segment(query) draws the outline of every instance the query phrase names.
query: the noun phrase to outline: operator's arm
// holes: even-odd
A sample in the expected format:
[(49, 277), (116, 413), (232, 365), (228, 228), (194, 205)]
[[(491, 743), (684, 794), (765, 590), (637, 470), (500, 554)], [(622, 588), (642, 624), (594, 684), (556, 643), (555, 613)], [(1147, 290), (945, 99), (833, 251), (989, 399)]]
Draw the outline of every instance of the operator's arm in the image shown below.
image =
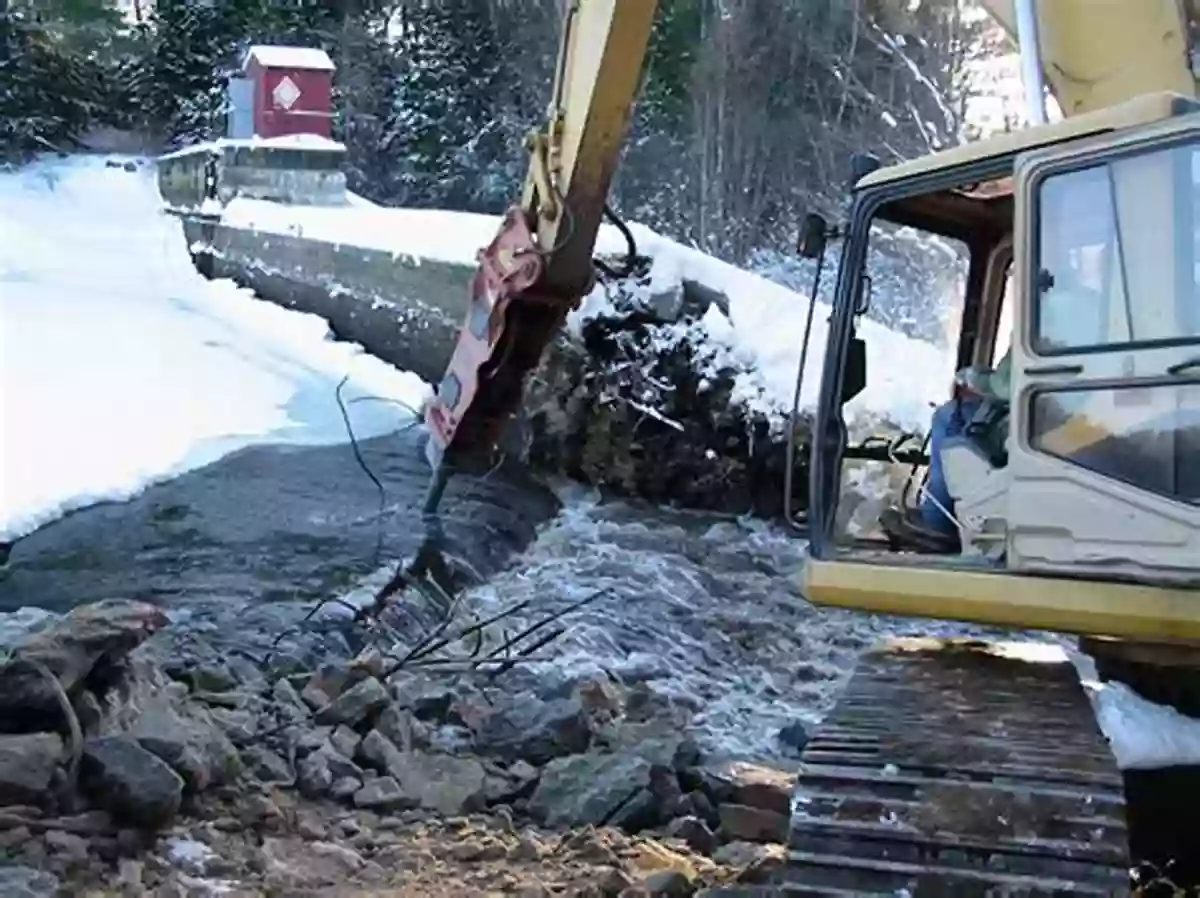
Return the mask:
[(987, 385), (989, 398), (1010, 401), (1011, 397), (1011, 377), (1012, 351), (1011, 346), (1003, 356), (987, 379)]
[(992, 370), (973, 365), (960, 370), (956, 375), (955, 380), (956, 389), (983, 398), (1009, 401), (1011, 390), (1011, 347)]

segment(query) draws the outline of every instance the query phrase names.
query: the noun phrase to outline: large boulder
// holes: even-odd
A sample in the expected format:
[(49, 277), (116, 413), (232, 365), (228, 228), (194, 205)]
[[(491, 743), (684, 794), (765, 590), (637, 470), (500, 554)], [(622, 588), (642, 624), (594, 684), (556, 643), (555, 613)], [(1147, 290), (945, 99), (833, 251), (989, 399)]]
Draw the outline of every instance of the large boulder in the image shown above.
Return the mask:
[(185, 783), (166, 763), (131, 739), (120, 737), (104, 737), (89, 740), (83, 750), (81, 769), (81, 786), (97, 805), (112, 813), (116, 818), (138, 827), (153, 829), (168, 825), (180, 808)]
[(103, 694), (120, 679), (126, 656), (169, 622), (161, 608), (146, 603), (122, 601), (104, 601), (78, 607), (55, 622), (21, 638), (12, 647), (10, 659), (0, 666), (0, 731), (24, 732), (55, 728), (62, 725), (62, 708), (54, 683), (47, 680), (46, 672), (56, 678), (67, 695), (73, 698), (85, 689)]

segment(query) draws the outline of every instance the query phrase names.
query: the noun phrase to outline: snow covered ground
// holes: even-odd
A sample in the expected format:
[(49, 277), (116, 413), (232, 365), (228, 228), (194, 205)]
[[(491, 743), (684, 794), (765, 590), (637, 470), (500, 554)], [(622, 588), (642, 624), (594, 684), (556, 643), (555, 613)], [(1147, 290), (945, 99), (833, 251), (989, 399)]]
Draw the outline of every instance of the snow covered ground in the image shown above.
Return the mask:
[[(708, 339), (721, 350), (713, 361), (740, 360), (752, 369), (736, 387), (739, 396), (778, 421), (790, 410), (801, 352), (809, 297), (676, 242), (636, 223), (630, 225), (640, 252), (654, 260), (648, 292), (658, 292), (683, 279), (698, 281), (725, 294), (731, 302), (728, 318), (713, 305), (701, 323)], [(498, 217), (473, 213), (378, 207), (297, 207), (240, 197), (226, 205), (223, 220), (234, 226), (379, 249), (419, 265), (423, 259), (474, 266), (477, 251), (492, 240), (500, 223)], [(954, 369), (954, 357), (950, 350), (901, 335), (869, 319), (860, 330), (867, 343), (869, 376), (867, 389), (849, 406), (854, 413), (885, 417), (906, 428), (923, 430), (929, 424), (930, 404), (945, 401)], [(817, 397), (830, 307), (817, 303), (801, 405), (811, 408)], [(599, 284), (568, 322), (575, 326), (609, 308), (608, 288)], [(626, 242), (617, 229), (606, 224), (600, 231), (597, 253), (619, 255), (626, 251)]]
[[(350, 375), (344, 398), (373, 394), (416, 407), (429, 389), (417, 376), (401, 372), (350, 345), (331, 341), (325, 321), (261, 302), (228, 282), (208, 282), (194, 272), (178, 222), (162, 213), (152, 163), (127, 160), (133, 170), (105, 165), (107, 157), (75, 157), (68, 160), (47, 159), (0, 176), (0, 540), (12, 540), (76, 507), (130, 497), (150, 482), (202, 466), (237, 448), (258, 442), (329, 443), (347, 439), (334, 391), (344, 375)], [(395, 404), (369, 402), (351, 405), (356, 434), (367, 437), (395, 428), (407, 413)]]

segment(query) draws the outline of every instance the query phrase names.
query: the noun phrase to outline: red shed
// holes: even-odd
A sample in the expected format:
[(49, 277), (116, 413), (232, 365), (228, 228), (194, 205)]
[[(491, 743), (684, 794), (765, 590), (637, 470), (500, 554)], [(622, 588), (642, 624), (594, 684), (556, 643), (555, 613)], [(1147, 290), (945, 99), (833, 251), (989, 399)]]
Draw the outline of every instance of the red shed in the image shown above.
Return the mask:
[(243, 63), (243, 73), (253, 86), (253, 134), (265, 138), (297, 134), (313, 134), (328, 138), (331, 134), (333, 61), (325, 51), (315, 48), (263, 45), (255, 45), (248, 50)]

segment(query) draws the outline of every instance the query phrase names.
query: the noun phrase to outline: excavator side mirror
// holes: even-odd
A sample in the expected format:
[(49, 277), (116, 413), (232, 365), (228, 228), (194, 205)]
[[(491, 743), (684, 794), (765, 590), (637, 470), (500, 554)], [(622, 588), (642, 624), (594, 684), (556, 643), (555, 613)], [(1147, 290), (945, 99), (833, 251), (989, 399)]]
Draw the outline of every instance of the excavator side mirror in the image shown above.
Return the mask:
[(861, 179), (877, 170), (882, 166), (880, 160), (872, 154), (864, 152), (856, 152), (851, 155), (850, 163), (851, 172), (849, 185), (852, 189)]
[(843, 405), (858, 396), (865, 388), (867, 381), (867, 365), (866, 344), (864, 339), (853, 334), (848, 346), (841, 392), (841, 401)]
[(797, 252), (802, 258), (811, 259), (819, 259), (825, 251), (829, 229), (825, 218), (818, 213), (807, 213), (804, 219), (797, 243)]

